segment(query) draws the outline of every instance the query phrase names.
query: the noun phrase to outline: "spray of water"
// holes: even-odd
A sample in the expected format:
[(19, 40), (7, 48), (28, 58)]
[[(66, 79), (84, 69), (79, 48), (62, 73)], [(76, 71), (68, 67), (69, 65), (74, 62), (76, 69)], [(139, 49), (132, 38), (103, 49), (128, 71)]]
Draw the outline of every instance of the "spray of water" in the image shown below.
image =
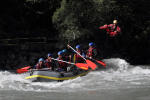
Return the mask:
[(31, 82), (27, 80), (23, 79), (27, 76), (29, 75), (25, 74), (13, 74), (9, 72), (5, 71), (0, 73), (1, 78), (0, 79), (0, 89), (7, 90), (29, 91), (36, 91), (41, 92), (50, 91), (61, 92), (74, 91), (72, 92), (78, 91), (97, 90), (109, 89), (128, 88), (139, 88), (143, 86), (145, 86), (149, 87), (150, 79), (150, 69), (146, 68), (142, 66), (133, 66), (128, 63), (124, 60), (119, 58), (113, 58), (109, 59), (104, 59), (104, 63), (105, 61), (107, 65), (107, 69), (104, 71), (94, 71), (83, 77), (80, 77), (72, 80), (68, 80), (63, 82)]

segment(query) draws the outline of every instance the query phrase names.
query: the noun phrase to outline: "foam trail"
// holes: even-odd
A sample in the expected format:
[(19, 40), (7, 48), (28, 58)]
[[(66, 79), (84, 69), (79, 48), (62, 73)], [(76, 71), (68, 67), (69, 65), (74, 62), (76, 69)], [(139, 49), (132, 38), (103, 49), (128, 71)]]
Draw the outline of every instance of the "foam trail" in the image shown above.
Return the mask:
[(124, 60), (119, 58), (113, 58), (109, 59), (104, 59), (104, 62), (106, 62), (107, 68), (112, 68), (113, 70), (124, 71), (128, 69), (128, 67), (131, 67), (131, 65)]

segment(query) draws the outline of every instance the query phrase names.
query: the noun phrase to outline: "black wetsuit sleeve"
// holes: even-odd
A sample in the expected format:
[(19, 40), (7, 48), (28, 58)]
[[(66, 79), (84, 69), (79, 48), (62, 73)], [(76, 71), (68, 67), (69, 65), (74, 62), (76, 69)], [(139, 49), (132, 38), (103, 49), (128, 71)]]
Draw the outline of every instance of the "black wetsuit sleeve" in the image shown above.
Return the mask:
[(95, 49), (93, 49), (93, 57), (96, 58), (97, 56), (97, 50)]
[(58, 61), (54, 61), (54, 63), (53, 63), (55, 68), (58, 68), (59, 66), (59, 65)]
[(52, 66), (51, 64), (52, 70), (55, 70), (57, 66), (56, 62), (58, 61), (52, 60)]

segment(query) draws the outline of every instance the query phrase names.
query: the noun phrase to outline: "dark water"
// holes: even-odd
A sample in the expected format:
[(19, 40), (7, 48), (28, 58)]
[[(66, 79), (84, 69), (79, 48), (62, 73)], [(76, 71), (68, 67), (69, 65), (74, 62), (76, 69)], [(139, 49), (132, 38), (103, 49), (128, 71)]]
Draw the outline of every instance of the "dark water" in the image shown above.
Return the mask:
[(23, 74), (21, 75), (17, 74), (13, 74), (6, 71), (4, 72), (0, 72), (0, 100), (150, 100), (150, 69), (147, 68), (150, 66), (133, 66), (129, 64), (124, 60), (115, 58), (116, 59), (112, 58), (113, 59), (106, 59), (104, 60), (107, 64), (109, 68), (105, 71), (94, 71), (83, 77), (80, 77), (73, 80), (70, 80), (62, 82), (45, 82), (41, 83), (41, 82), (34, 83), (24, 79), (24, 77), (28, 76), (27, 74)]
[(93, 91), (77, 92), (70, 93), (60, 92), (33, 92), (17, 91), (12, 91), (14, 90), (8, 91), (1, 91), (0, 94), (0, 100), (148, 100), (150, 99), (150, 95), (149, 94), (150, 90), (147, 88), (139, 88), (135, 89), (130, 88), (132, 89), (125, 89), (109, 90)]

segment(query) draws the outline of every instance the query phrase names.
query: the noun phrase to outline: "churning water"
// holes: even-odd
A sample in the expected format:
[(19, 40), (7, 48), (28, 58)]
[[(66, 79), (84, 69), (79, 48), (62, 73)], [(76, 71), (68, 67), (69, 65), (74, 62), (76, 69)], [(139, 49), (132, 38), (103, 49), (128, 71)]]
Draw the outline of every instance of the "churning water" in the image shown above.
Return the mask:
[(83, 99), (89, 100), (93, 99), (98, 100), (119, 100), (117, 99), (126, 100), (150, 100), (150, 96), (148, 92), (150, 93), (150, 71), (149, 66), (133, 66), (126, 62), (125, 60), (117, 58), (112, 58), (110, 59), (106, 59), (102, 60), (107, 63), (107, 69), (104, 71), (94, 71), (89, 73), (88, 75), (71, 80), (69, 80), (62, 82), (31, 82), (27, 80), (23, 79), (29, 74), (13, 74), (9, 72), (5, 71), (6, 72), (0, 72), (0, 100), (6, 100), (11, 98), (11, 99), (16, 100), (23, 99), (21, 100), (31, 99), (29, 100), (35, 99), (39, 100), (44, 99), (48, 100), (49, 99), (55, 100), (62, 99), (60, 100), (67, 99), (75, 99), (73, 100), (79, 99)]

